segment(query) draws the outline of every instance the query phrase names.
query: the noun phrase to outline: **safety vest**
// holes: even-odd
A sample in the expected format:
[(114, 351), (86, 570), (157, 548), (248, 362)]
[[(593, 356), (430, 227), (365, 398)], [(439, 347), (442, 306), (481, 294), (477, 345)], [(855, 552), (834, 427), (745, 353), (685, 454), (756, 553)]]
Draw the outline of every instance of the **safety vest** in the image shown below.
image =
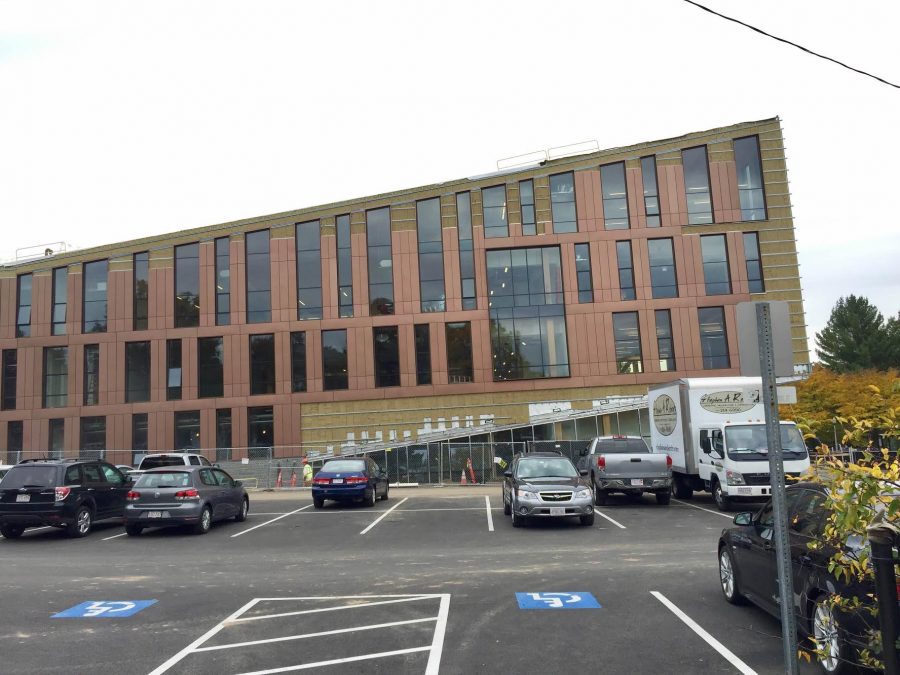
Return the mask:
[(303, 468), (303, 473), (304, 481), (308, 481), (312, 479), (313, 474), (313, 470), (311, 464), (306, 464)]

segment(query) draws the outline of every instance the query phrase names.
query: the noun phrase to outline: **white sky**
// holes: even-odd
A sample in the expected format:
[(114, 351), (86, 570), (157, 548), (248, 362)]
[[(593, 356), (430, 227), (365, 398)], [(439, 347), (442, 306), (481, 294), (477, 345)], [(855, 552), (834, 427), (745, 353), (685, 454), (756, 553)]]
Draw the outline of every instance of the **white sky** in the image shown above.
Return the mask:
[[(492, 171), (497, 159), (595, 138), (603, 149), (779, 115), (783, 123), (811, 347), (838, 297), (852, 293), (868, 297), (887, 317), (900, 311), (900, 228), (897, 215), (900, 91), (713, 16), (679, 0), (627, 2), (412, 2), (182, 1), (120, 2), (0, 0), (0, 259), (14, 258), (18, 248), (60, 241), (84, 247), (299, 208)], [(894, 82), (900, 82), (895, 29), (900, 23), (899, 3), (760, 0), (750, 3), (707, 0), (707, 6)]]

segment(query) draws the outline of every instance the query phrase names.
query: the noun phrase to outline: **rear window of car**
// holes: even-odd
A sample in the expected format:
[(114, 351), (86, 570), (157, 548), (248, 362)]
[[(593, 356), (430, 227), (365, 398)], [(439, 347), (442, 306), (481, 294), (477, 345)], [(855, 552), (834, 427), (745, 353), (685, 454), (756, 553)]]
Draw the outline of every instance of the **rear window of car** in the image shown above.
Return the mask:
[(25, 465), (12, 467), (7, 474), (2, 480), (2, 488), (16, 489), (26, 487), (56, 487), (56, 482), (58, 473), (57, 466)]
[(187, 487), (191, 487), (191, 474), (188, 472), (167, 471), (142, 474), (135, 483), (135, 488), (143, 487), (148, 488)]
[(624, 438), (622, 439), (611, 439), (598, 441), (596, 452), (600, 454), (614, 454), (618, 453), (635, 454), (650, 454), (649, 448), (643, 439), (635, 438)]
[(323, 466), (322, 471), (333, 472), (365, 472), (365, 462), (362, 460), (338, 460), (336, 461), (329, 461)]
[(156, 457), (147, 457), (143, 459), (140, 465), (140, 470), (145, 470), (162, 467), (173, 466), (181, 466), (185, 465), (184, 458), (175, 456), (160, 456)]

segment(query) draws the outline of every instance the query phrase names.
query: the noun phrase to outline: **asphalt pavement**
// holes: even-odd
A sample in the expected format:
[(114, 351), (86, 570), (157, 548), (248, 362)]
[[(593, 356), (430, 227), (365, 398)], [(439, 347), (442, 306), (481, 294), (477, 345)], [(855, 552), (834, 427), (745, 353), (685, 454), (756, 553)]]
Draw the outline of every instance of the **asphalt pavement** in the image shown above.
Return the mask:
[[(593, 527), (580, 527), (577, 519), (535, 523), (517, 530), (503, 514), (499, 487), (397, 489), (373, 507), (327, 503), (324, 510), (313, 509), (308, 490), (251, 494), (251, 515), (245, 523), (220, 523), (202, 537), (175, 530), (147, 530), (139, 537), (127, 537), (119, 524), (98, 525), (86, 539), (71, 540), (53, 529), (29, 531), (18, 541), (0, 540), (0, 579), (3, 607), (0, 617), (0, 672), (6, 674), (105, 673), (273, 673), (309, 671), (328, 673), (579, 673), (753, 673), (783, 673), (780, 622), (754, 607), (735, 607), (725, 603), (718, 585), (716, 547), (718, 534), (729, 522), (706, 497), (659, 507), (650, 495), (637, 504), (623, 497), (600, 509)], [(55, 618), (67, 609), (80, 616)], [(804, 663), (800, 672), (817, 672)]]

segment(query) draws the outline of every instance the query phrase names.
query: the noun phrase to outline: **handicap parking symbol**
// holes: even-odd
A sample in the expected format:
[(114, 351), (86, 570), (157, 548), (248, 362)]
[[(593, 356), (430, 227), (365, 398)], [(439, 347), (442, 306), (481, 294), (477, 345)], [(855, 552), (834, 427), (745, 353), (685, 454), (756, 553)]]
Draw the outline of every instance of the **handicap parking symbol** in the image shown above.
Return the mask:
[(54, 615), (50, 618), (114, 618), (129, 617), (157, 602), (156, 600), (116, 601), (107, 601), (87, 601)]
[(590, 592), (539, 592), (535, 593), (516, 593), (519, 609), (598, 609), (602, 607)]

